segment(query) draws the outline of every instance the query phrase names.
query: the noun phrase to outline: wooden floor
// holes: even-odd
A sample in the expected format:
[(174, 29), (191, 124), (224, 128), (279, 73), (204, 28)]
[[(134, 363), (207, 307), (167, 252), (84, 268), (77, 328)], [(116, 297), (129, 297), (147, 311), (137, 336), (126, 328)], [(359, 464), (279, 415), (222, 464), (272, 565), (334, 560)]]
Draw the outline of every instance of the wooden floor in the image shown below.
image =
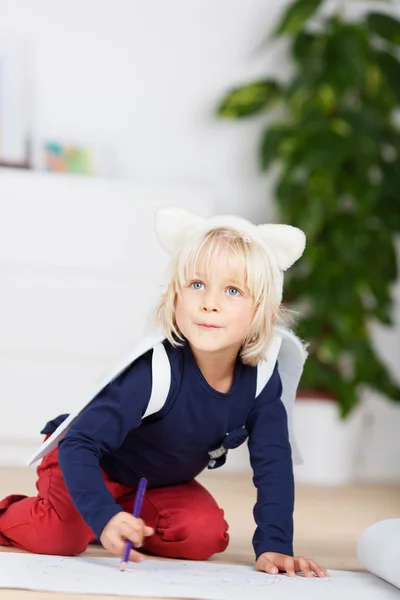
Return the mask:
[[(329, 569), (352, 570), (363, 570), (356, 556), (356, 543), (360, 534), (369, 525), (382, 519), (400, 516), (400, 486), (359, 484), (346, 487), (332, 487), (296, 486), (295, 529), (295, 553), (314, 559), (323, 566)], [(254, 558), (251, 542), (254, 526), (252, 511), (255, 498), (255, 493), (250, 476), (237, 476), (214, 472), (206, 472), (199, 479), (211, 492), (225, 511), (225, 516), (230, 525), (231, 542), (226, 552), (212, 558), (213, 562), (250, 565), (254, 565)], [(12, 469), (0, 468), (0, 498), (11, 493), (34, 494), (35, 471), (30, 469)], [(0, 599), (15, 600), (72, 600), (117, 598), (109, 596), (89, 596), (8, 590), (0, 590)], [(105, 551), (98, 547), (92, 547), (86, 553), (90, 556), (108, 556)], [(9, 551), (9, 548), (0, 547), (0, 551)]]

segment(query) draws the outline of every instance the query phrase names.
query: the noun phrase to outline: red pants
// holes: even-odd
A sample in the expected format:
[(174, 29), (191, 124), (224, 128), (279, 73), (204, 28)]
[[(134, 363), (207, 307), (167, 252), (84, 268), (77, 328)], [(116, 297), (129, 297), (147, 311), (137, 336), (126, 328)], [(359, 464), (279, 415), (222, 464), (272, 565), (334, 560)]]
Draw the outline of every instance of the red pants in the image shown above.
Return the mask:
[[(95, 542), (95, 536), (76, 509), (68, 492), (58, 462), (58, 450), (56, 449), (47, 455), (37, 469), (38, 479), (36, 485), (39, 494), (35, 497), (12, 495), (0, 501), (0, 545), (9, 545), (38, 554), (75, 555), (84, 551), (90, 543)], [(145, 539), (143, 549), (155, 555), (167, 557), (200, 560), (206, 560), (215, 553), (224, 551), (229, 543), (228, 527), (221, 510), (207, 490), (194, 480), (187, 483), (167, 487), (147, 489), (143, 503), (141, 516), (146, 524), (156, 529), (154, 535)], [(112, 480), (103, 472), (106, 485), (117, 503), (126, 511), (131, 513), (135, 496), (135, 488), (127, 487)]]

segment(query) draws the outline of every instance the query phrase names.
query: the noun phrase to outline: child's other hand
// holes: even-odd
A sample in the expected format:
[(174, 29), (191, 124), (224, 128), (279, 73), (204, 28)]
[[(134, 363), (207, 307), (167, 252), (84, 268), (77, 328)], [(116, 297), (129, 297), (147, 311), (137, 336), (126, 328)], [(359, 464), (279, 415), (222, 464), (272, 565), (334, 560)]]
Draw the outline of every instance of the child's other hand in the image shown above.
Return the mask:
[(329, 576), (325, 568), (318, 566), (314, 560), (298, 556), (293, 557), (288, 555), (271, 552), (266, 552), (259, 556), (256, 562), (256, 569), (271, 574), (278, 574), (279, 570), (286, 571), (289, 576), (294, 577), (296, 573), (302, 571), (305, 577), (313, 577), (313, 571), (317, 577), (324, 577)]
[[(123, 555), (126, 540), (130, 540), (135, 548), (142, 546), (144, 537), (150, 536), (155, 532), (152, 528), (145, 525), (142, 519), (138, 519), (126, 512), (119, 512), (107, 523), (102, 532), (100, 538), (100, 542), (107, 550), (120, 557)], [(138, 562), (143, 559), (142, 555), (138, 552), (132, 549), (128, 559), (134, 562)]]

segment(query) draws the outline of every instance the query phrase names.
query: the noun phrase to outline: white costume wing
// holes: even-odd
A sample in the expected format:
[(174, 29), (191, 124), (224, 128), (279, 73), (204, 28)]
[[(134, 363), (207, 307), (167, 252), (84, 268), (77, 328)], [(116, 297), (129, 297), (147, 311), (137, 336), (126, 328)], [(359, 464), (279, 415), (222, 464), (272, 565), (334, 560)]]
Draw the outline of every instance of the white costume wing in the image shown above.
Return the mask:
[(163, 406), (168, 394), (171, 379), (169, 359), (161, 342), (165, 337), (158, 333), (147, 337), (140, 342), (129, 354), (124, 356), (98, 381), (94, 384), (90, 394), (85, 395), (85, 400), (79, 409), (67, 417), (40, 447), (29, 459), (27, 464), (30, 465), (42, 458), (57, 446), (59, 442), (65, 435), (70, 426), (85, 408), (87, 408), (94, 399), (104, 388), (108, 384), (113, 380), (138, 358), (149, 350), (154, 347), (152, 367), (152, 376), (153, 381), (151, 397), (147, 408), (143, 418), (158, 411)]
[(282, 401), (285, 407), (287, 415), (289, 436), (294, 464), (302, 464), (303, 462), (294, 434), (293, 423), (293, 415), (295, 398), (307, 355), (307, 352), (302, 342), (291, 331), (281, 327), (276, 327), (274, 336), (267, 350), (266, 360), (260, 362), (258, 367), (257, 386), (256, 396), (259, 395), (271, 376), (277, 360), (282, 384)]
[[(164, 406), (170, 388), (171, 376), (170, 363), (162, 342), (164, 338), (161, 332), (144, 338), (129, 354), (125, 356), (96, 383), (85, 401), (78, 410), (68, 416), (31, 457), (27, 464), (30, 465), (42, 458), (55, 448), (65, 435), (68, 429), (84, 409), (88, 407), (98, 394), (112, 381), (140, 356), (153, 348), (152, 367), (152, 390), (150, 400), (143, 417), (144, 418), (156, 413)], [(303, 462), (298, 449), (293, 430), (293, 408), (297, 390), (307, 353), (301, 341), (290, 331), (276, 326), (274, 336), (267, 350), (266, 360), (260, 362), (258, 366), (256, 396), (260, 394), (271, 376), (277, 360), (279, 364), (279, 370), (282, 382), (282, 401), (285, 407), (288, 419), (289, 440), (291, 444), (293, 460), (296, 465)]]

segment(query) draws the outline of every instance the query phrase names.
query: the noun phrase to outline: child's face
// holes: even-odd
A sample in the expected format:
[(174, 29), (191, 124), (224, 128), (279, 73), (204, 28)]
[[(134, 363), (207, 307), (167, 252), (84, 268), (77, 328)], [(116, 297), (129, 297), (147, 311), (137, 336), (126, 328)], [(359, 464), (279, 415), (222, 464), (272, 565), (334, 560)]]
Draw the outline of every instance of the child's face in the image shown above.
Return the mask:
[(255, 307), (253, 299), (245, 287), (243, 279), (238, 279), (223, 259), (220, 264), (214, 267), (208, 275), (199, 271), (194, 279), (189, 280), (177, 296), (175, 312), (176, 322), (179, 329), (193, 347), (199, 351), (212, 352), (220, 352), (225, 350), (238, 351), (249, 332), (255, 311)]

